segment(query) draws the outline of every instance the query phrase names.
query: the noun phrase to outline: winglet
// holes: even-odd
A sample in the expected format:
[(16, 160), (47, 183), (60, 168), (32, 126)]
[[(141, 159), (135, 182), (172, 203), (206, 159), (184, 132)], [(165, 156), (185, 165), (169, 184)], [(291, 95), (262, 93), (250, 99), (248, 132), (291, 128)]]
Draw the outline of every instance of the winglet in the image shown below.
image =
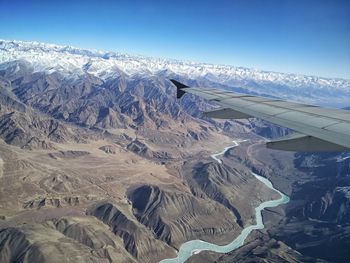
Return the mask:
[(178, 99), (182, 97), (185, 93), (185, 91), (183, 91), (183, 89), (188, 88), (189, 88), (189, 87), (173, 79), (170, 79), (170, 80), (177, 88), (177, 97)]

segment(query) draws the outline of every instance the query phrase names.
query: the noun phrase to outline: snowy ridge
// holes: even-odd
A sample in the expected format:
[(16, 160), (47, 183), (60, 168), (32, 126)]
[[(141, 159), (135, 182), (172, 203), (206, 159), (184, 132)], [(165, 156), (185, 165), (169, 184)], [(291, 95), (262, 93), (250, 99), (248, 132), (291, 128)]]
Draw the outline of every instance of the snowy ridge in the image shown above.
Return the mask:
[(86, 72), (102, 78), (107, 78), (112, 76), (121, 70), (129, 75), (138, 74), (157, 74), (165, 71), (169, 71), (182, 76), (190, 78), (204, 77), (209, 80), (228, 85), (233, 85), (238, 81), (254, 81), (259, 83), (270, 82), (294, 87), (294, 88), (307, 86), (316, 88), (333, 88), (350, 90), (350, 80), (340, 79), (334, 79), (310, 76), (263, 71), (254, 69), (222, 65), (216, 65), (201, 63), (188, 62), (166, 59), (158, 59), (140, 56), (133, 56), (125, 54), (92, 50), (87, 50), (68, 46), (64, 46), (35, 42), (10, 41), (0, 40), (0, 63), (23, 59), (31, 63), (36, 71), (50, 71), (55, 70), (72, 74), (80, 74)]
[(70, 79), (78, 79), (87, 73), (104, 80), (125, 74), (132, 78), (139, 78), (157, 76), (169, 78), (174, 77), (197, 80), (209, 85), (221, 84), (228, 88), (243, 89), (244, 93), (273, 96), (288, 100), (331, 107), (348, 107), (350, 95), (350, 80), (325, 78), (313, 76), (272, 72), (233, 66), (219, 65), (154, 58), (93, 50), (82, 49), (69, 46), (64, 46), (35, 42), (12, 41), (0, 40), (0, 70), (5, 69), (11, 65), (18, 67), (18, 60), (25, 61), (37, 72), (51, 73), (57, 71)]

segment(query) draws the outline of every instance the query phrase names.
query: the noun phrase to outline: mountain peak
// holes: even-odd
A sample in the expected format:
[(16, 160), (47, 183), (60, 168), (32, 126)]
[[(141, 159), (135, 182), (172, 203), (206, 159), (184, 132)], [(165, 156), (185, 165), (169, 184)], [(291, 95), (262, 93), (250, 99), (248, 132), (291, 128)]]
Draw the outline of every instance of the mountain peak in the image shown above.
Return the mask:
[[(130, 76), (139, 75), (150, 76), (155, 75), (162, 76), (166, 78), (178, 76), (188, 79), (204, 80), (200, 83), (213, 83), (221, 85), (228, 88), (234, 87), (243, 88), (245, 92), (258, 93), (262, 95), (267, 94), (274, 96), (296, 100), (304, 99), (308, 97), (321, 97), (328, 98), (334, 95), (344, 101), (349, 97), (350, 80), (340, 79), (334, 79), (296, 74), (272, 72), (241, 67), (181, 61), (169, 59), (152, 58), (143, 56), (138, 56), (119, 53), (94, 50), (83, 49), (70, 46), (65, 46), (36, 42), (12, 41), (0, 40), (0, 63), (8, 62), (18, 60), (24, 60), (30, 63), (35, 71), (42, 71), (51, 73), (57, 71), (70, 77), (75, 76), (80, 76), (87, 73), (95, 76), (104, 79), (120, 75), (121, 71)], [(300, 93), (301, 90), (303, 95), (295, 99), (293, 93)]]

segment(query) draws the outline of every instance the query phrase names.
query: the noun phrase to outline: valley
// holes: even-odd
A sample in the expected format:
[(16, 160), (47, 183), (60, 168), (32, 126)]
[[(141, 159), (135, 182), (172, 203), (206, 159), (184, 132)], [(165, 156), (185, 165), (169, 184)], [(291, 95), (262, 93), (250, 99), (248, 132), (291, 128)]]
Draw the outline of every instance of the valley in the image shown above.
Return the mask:
[[(242, 231), (233, 241), (226, 245), (221, 246), (211, 243), (205, 242), (201, 240), (192, 240), (182, 244), (176, 258), (162, 260), (161, 263), (181, 262), (185, 262), (193, 255), (199, 254), (203, 251), (207, 251), (219, 253), (226, 253), (231, 252), (242, 246), (247, 238), (251, 232), (255, 230), (264, 229), (264, 224), (262, 218), (262, 211), (267, 208), (272, 208), (289, 202), (289, 197), (285, 195), (273, 187), (270, 181), (263, 177), (256, 174), (253, 174), (258, 181), (262, 182), (264, 186), (276, 192), (280, 197), (276, 199), (266, 201), (258, 205), (255, 209), (255, 223), (252, 225), (246, 226)], [(210, 155), (212, 158), (221, 164), (222, 162), (219, 158), (219, 156), (223, 155), (229, 150), (240, 145), (237, 141), (233, 141), (234, 145), (226, 147), (223, 151), (217, 154)]]
[[(252, 70), (240, 68), (155, 59), (94, 51), (30, 42), (0, 41), (0, 262), (156, 262), (175, 257), (182, 244), (192, 240), (200, 240), (221, 246), (230, 243), (247, 227), (256, 223), (256, 207), (267, 201), (281, 198), (279, 194), (257, 179), (252, 172), (270, 180), (274, 187), (290, 197), (290, 203), (264, 209), (261, 217), (266, 228), (252, 231), (242, 246), (226, 254), (199, 250), (185, 262), (339, 262), (349, 257), (349, 155), (345, 153), (333, 154), (311, 154), (274, 151), (265, 148), (264, 141), (287, 134), (289, 130), (254, 119), (233, 121), (207, 119), (200, 112), (215, 108), (212, 103), (190, 95), (176, 101), (176, 92), (169, 79), (174, 77), (191, 84), (210, 86), (250, 93), (286, 97), (294, 85), (298, 87), (292, 98), (299, 101), (307, 92), (311, 101), (322, 103), (329, 101), (331, 87), (337, 90), (333, 103), (344, 103), (348, 95), (348, 81)], [(334, 249), (337, 253), (327, 252), (326, 247)], [(233, 143), (238, 137), (240, 143)]]

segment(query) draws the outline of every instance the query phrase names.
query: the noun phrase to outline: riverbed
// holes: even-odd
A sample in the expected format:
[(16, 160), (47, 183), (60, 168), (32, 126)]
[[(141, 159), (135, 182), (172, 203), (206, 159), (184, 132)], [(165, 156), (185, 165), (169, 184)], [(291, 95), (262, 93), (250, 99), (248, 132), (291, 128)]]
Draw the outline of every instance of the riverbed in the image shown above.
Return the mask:
[[(160, 263), (182, 263), (189, 259), (192, 255), (197, 254), (203, 251), (211, 251), (219, 253), (227, 253), (232, 251), (242, 246), (244, 242), (250, 233), (254, 230), (264, 229), (264, 227), (262, 215), (262, 211), (266, 208), (270, 208), (285, 204), (289, 202), (289, 197), (273, 187), (273, 185), (268, 179), (256, 174), (252, 173), (255, 177), (258, 180), (264, 184), (269, 188), (275, 191), (280, 195), (280, 199), (265, 201), (255, 208), (256, 216), (256, 224), (248, 226), (242, 230), (241, 234), (234, 239), (231, 243), (222, 246), (200, 240), (193, 240), (186, 242), (182, 244), (177, 254), (176, 258), (162, 260)], [(238, 141), (233, 141), (233, 145), (227, 147), (221, 152), (211, 155), (212, 158), (221, 164), (222, 162), (219, 158), (219, 156), (223, 155), (230, 149), (235, 147), (239, 145)]]

